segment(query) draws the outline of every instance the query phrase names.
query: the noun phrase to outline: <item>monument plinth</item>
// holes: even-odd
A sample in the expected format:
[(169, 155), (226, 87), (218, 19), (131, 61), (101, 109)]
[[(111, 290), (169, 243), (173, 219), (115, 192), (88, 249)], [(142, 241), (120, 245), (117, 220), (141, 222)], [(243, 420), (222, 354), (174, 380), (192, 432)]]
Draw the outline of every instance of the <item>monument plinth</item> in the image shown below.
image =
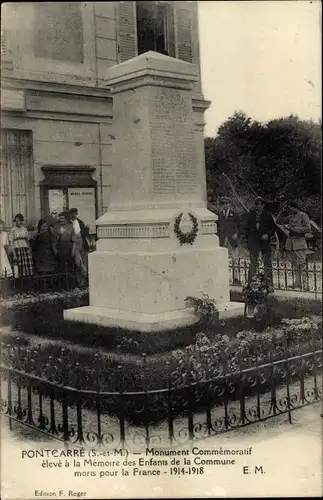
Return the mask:
[(112, 192), (111, 210), (97, 220), (97, 250), (89, 256), (90, 306), (64, 311), (64, 318), (109, 326), (118, 326), (143, 331), (155, 331), (187, 325), (197, 320), (194, 312), (184, 309), (186, 296), (200, 297), (203, 291), (216, 300), (221, 316), (242, 312), (243, 305), (229, 302), (228, 250), (219, 246), (216, 230), (216, 216), (206, 208), (206, 184), (204, 163), (198, 161), (191, 88), (198, 77), (198, 70), (194, 65), (153, 52), (149, 52), (108, 69), (109, 85), (113, 94), (114, 142)]

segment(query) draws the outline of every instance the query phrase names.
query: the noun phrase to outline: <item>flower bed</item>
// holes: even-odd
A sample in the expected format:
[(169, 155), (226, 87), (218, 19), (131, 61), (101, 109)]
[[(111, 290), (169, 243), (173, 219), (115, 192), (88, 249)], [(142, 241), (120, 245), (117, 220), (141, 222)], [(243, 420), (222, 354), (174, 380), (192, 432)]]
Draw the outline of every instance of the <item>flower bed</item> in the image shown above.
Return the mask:
[[(145, 333), (119, 328), (111, 328), (63, 320), (63, 310), (89, 305), (88, 291), (75, 289), (69, 292), (63, 292), (39, 294), (18, 295), (2, 301), (0, 308), (0, 316), (2, 325), (11, 325), (16, 331), (38, 336), (42, 336), (48, 339), (70, 341), (84, 346), (109, 348), (121, 352), (141, 353), (154, 354), (171, 350), (182, 346), (191, 344), (199, 331), (206, 331), (207, 327), (204, 320), (187, 327), (179, 328), (175, 331), (151, 332)], [(248, 329), (253, 324), (248, 320), (240, 317), (231, 319), (225, 322), (217, 322), (216, 329), (218, 333), (234, 336), (241, 328)], [(264, 323), (257, 324), (257, 329), (263, 329)], [(216, 327), (212, 326), (210, 330)]]
[[(305, 317), (300, 319), (284, 319), (279, 327), (268, 327), (262, 333), (251, 330), (238, 332), (236, 338), (230, 339), (227, 335), (222, 336), (218, 335), (216, 339), (212, 341), (203, 333), (199, 334), (196, 343), (186, 348), (186, 352), (179, 350), (173, 352), (173, 356), (177, 359), (178, 364), (179, 378), (182, 384), (188, 383), (189, 379), (194, 383), (211, 379), (218, 376), (247, 369), (310, 352), (322, 348), (322, 341), (320, 325), (320, 321)], [(185, 375), (183, 378), (184, 367), (186, 367)]]
[(80, 348), (76, 345), (66, 348), (62, 342), (49, 341), (44, 345), (33, 342), (25, 336), (3, 336), (2, 347), (2, 359), (4, 364), (54, 381), (58, 383), (89, 390), (114, 391), (149, 390), (183, 386), (184, 384), (203, 382), (225, 374), (239, 372), (246, 369), (320, 349), (322, 342), (320, 331), (320, 322), (307, 318), (290, 320), (286, 319), (279, 327), (270, 327), (261, 332), (249, 330), (239, 332), (236, 337), (230, 339), (227, 335), (216, 335), (212, 338), (201, 332), (197, 334), (195, 342), (184, 348), (172, 350), (166, 353), (148, 357), (146, 353), (139, 356), (121, 354), (116, 356), (96, 348)]
[[(22, 336), (18, 338), (8, 335), (2, 344), (2, 364), (26, 374), (30, 374), (55, 383), (54, 396), (59, 402), (62, 396), (61, 387), (65, 386), (98, 392), (111, 392), (116, 394), (101, 400), (101, 409), (117, 416), (120, 411), (133, 422), (141, 423), (142, 419), (153, 421), (162, 420), (167, 414), (170, 396), (173, 415), (186, 413), (189, 398), (191, 411), (201, 411), (213, 404), (224, 404), (224, 398), (232, 400), (241, 398), (241, 386), (245, 397), (258, 393), (267, 392), (272, 386), (277, 387), (286, 380), (286, 360), (308, 353), (305, 363), (300, 359), (288, 362), (289, 380), (304, 378), (312, 374), (314, 367), (319, 368), (321, 356), (317, 352), (322, 346), (319, 319), (302, 318), (291, 320), (284, 320), (280, 326), (266, 328), (262, 333), (251, 330), (240, 331), (235, 338), (217, 334), (210, 337), (202, 332), (198, 333), (195, 342), (185, 348), (173, 350), (167, 353), (153, 356), (142, 355), (136, 356), (121, 354), (116, 358), (109, 353), (98, 349), (73, 346), (66, 348), (63, 342), (48, 341), (43, 345), (35, 343), (35, 337)], [(91, 410), (95, 410), (96, 396), (84, 396), (83, 405)], [(120, 393), (137, 391), (142, 393), (133, 394), (121, 399)], [(75, 405), (73, 393), (69, 402), (71, 406)], [(279, 362), (279, 369), (274, 368), (273, 362)], [(43, 388), (44, 396), (48, 395)]]

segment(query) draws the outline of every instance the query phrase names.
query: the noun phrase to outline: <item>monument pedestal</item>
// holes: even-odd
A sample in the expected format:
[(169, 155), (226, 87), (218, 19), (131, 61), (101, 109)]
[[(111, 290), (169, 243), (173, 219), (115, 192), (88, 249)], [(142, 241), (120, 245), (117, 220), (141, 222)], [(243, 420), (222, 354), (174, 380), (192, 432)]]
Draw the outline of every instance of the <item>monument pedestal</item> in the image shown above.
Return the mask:
[(112, 201), (111, 210), (97, 220), (97, 251), (89, 255), (90, 306), (64, 311), (66, 319), (144, 331), (166, 330), (191, 324), (199, 320), (194, 312), (185, 308), (186, 296), (201, 297), (202, 292), (215, 299), (221, 317), (243, 314), (244, 304), (230, 303), (228, 257), (227, 249), (219, 247), (216, 231), (216, 216), (206, 209), (205, 167), (198, 160), (197, 151), (199, 147), (195, 130), (191, 91), (192, 85), (197, 78), (197, 69), (194, 65), (152, 52), (150, 52), (109, 69), (111, 90), (114, 94), (114, 117), (115, 143), (113, 163)]
[[(109, 327), (115, 327), (144, 332), (161, 332), (191, 325), (197, 322), (198, 318), (193, 311), (185, 310), (168, 311), (163, 313), (148, 314), (129, 311), (115, 310), (103, 307), (89, 306), (78, 308), (64, 311), (64, 317), (69, 320)], [(219, 304), (219, 320), (226, 319), (244, 314), (244, 303), (227, 302)]]

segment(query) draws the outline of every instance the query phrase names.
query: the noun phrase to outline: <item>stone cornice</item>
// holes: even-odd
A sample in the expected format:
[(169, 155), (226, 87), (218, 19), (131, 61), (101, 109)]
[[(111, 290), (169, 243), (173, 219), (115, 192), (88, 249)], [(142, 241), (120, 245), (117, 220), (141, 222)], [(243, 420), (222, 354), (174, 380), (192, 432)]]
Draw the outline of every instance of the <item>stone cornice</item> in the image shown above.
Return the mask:
[(193, 83), (188, 80), (183, 80), (167, 77), (163, 78), (163, 76), (156, 74), (139, 74), (135, 76), (137, 77), (130, 78), (125, 81), (114, 81), (113, 83), (109, 82), (107, 85), (109, 87), (112, 94), (129, 90), (133, 90), (137, 88), (148, 86), (155, 86), (167, 88), (172, 88), (186, 90), (192, 90)]
[(92, 123), (99, 123), (112, 124), (112, 117), (107, 115), (84, 114), (70, 113), (53, 112), (37, 111), (24, 111), (24, 112), (12, 110), (1, 110), (3, 120), (6, 117), (19, 117), (23, 116), (26, 120), (27, 119), (52, 120), (61, 121)]
[[(26, 90), (33, 94), (40, 95), (44, 93), (47, 95), (64, 95), (68, 97), (74, 95), (87, 97), (91, 97), (99, 99), (113, 99), (112, 95), (107, 88), (88, 87), (65, 84), (59, 84), (11, 78), (2, 78), (1, 87), (7, 89)], [(199, 96), (193, 97), (192, 102), (194, 111), (204, 112), (210, 106), (211, 102), (204, 99), (203, 95)]]
[(186, 90), (192, 90), (193, 84), (199, 80), (198, 68), (193, 64), (178, 60), (155, 52), (150, 51), (117, 65), (111, 67), (106, 70), (105, 75), (107, 81), (107, 85), (114, 94), (123, 91), (145, 86), (156, 86), (176, 88)]
[(47, 82), (18, 78), (5, 77), (1, 79), (1, 87), (9, 89), (16, 89), (27, 90), (50, 94), (54, 94), (79, 95), (77, 96), (83, 95), (89, 97), (94, 97), (107, 99), (108, 98), (112, 99), (109, 90), (105, 88), (92, 87), (81, 85), (58, 83)]
[(211, 101), (208, 101), (203, 98), (203, 96), (199, 97), (193, 97), (192, 102), (194, 111), (198, 111), (203, 112), (207, 110), (211, 104)]

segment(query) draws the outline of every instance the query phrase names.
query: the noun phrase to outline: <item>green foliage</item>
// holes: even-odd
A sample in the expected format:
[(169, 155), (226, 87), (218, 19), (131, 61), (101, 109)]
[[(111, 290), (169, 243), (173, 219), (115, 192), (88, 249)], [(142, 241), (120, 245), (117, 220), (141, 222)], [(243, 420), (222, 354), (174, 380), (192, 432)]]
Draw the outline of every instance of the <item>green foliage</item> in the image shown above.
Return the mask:
[(237, 372), (244, 369), (251, 368), (282, 359), (303, 354), (322, 347), (322, 339), (320, 333), (320, 323), (314, 321), (307, 317), (297, 319), (285, 319), (279, 327), (269, 327), (261, 332), (250, 330), (241, 331), (237, 334), (235, 339), (231, 339), (226, 335), (217, 335), (212, 340), (203, 332), (199, 333), (195, 343), (182, 350), (172, 351), (177, 364), (177, 380), (186, 383), (188, 374), (193, 382), (205, 381), (229, 372)]
[(268, 286), (265, 277), (262, 273), (257, 273), (253, 278), (250, 284), (246, 284), (243, 289), (245, 301), (245, 303), (255, 306), (259, 304), (263, 304), (266, 299), (268, 291), (267, 292)]
[(193, 308), (195, 312), (199, 317), (201, 322), (208, 322), (217, 321), (219, 317), (218, 309), (217, 309), (215, 300), (210, 298), (208, 294), (202, 292), (202, 298), (199, 298), (190, 296), (186, 297), (185, 302), (185, 306), (188, 307)]
[[(226, 174), (245, 200), (247, 191), (250, 195), (254, 192), (268, 199), (274, 200), (285, 199), (296, 199), (306, 201), (309, 206), (311, 216), (317, 218), (317, 203), (320, 197), (321, 159), (322, 138), (321, 125), (312, 121), (301, 120), (293, 115), (269, 121), (266, 125), (253, 120), (241, 112), (237, 112), (222, 124), (215, 138), (205, 138), (205, 151), (209, 200), (228, 193), (229, 187), (222, 173)], [(313, 203), (308, 203), (309, 198)]]
[(101, 391), (119, 391), (122, 387), (125, 391), (149, 389), (161, 389), (167, 387), (170, 381), (174, 387), (188, 383), (188, 379), (195, 382), (213, 379), (225, 373), (230, 373), (306, 353), (312, 353), (322, 347), (321, 326), (321, 317), (314, 321), (307, 317), (296, 319), (284, 319), (280, 325), (266, 328), (259, 332), (242, 327), (235, 337), (231, 338), (225, 333), (212, 336), (201, 330), (196, 336), (196, 340), (187, 347), (174, 350), (161, 356), (113, 356), (96, 346), (89, 349), (81, 349), (76, 345), (62, 345), (54, 341), (39, 345), (23, 334), (16, 336), (5, 335), (2, 339), (1, 361), (5, 366), (20, 370), (63, 385), (90, 390), (98, 390), (98, 384)]

